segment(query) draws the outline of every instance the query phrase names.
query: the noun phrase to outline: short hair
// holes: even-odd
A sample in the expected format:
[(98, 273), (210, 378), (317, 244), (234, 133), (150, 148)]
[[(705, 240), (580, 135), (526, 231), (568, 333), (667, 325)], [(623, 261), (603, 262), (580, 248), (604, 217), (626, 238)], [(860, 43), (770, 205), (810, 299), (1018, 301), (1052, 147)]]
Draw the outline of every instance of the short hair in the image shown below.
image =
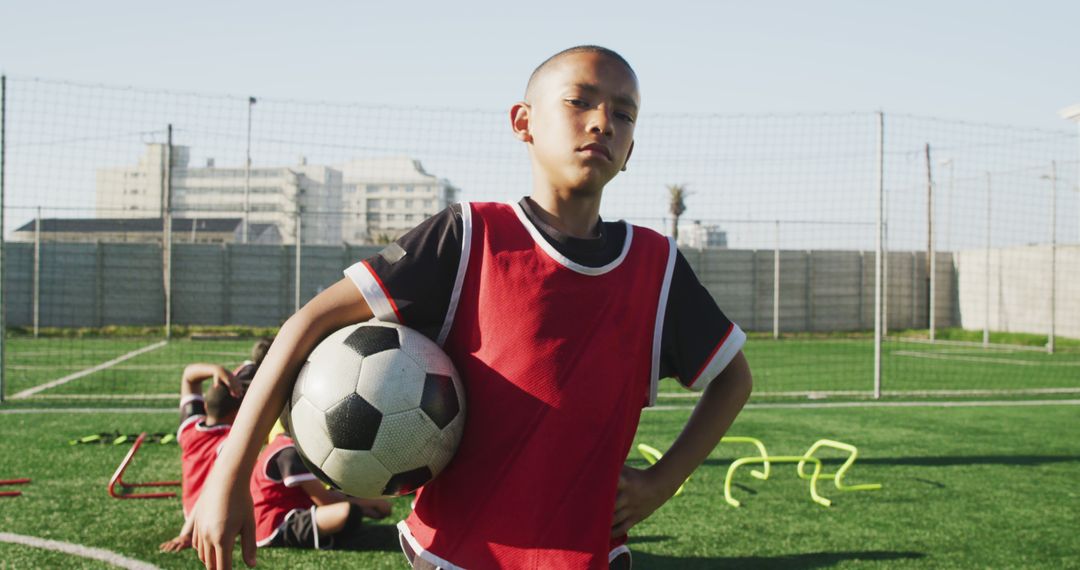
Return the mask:
[(273, 341), (273, 338), (261, 338), (256, 342), (252, 348), (251, 356), (251, 360), (255, 366), (259, 366), (265, 357)]
[(215, 384), (206, 391), (204, 398), (207, 414), (215, 420), (219, 420), (225, 418), (234, 413), (239, 409), (241, 403), (240, 399), (233, 396), (229, 391), (228, 387), (223, 384)]
[(628, 61), (619, 54), (611, 49), (595, 45), (579, 45), (561, 51), (544, 60), (541, 64), (536, 67), (530, 76), (526, 86), (525, 97), (528, 98), (534, 84), (541, 75), (558, 60), (565, 56), (580, 53), (593, 53), (602, 55), (611, 58), (623, 65), (636, 80), (636, 74)]

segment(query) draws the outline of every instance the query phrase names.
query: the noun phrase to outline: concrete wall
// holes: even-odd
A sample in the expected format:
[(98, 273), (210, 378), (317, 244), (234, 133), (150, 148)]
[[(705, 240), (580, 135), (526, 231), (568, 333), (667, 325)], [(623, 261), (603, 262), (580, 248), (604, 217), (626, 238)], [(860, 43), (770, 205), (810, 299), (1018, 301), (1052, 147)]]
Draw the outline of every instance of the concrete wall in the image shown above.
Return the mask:
[[(779, 328), (781, 332), (819, 332), (872, 330), (874, 326), (874, 300), (875, 256), (873, 251), (814, 251), (780, 250)], [(703, 283), (727, 315), (747, 331), (773, 331), (774, 297), (774, 250), (687, 249), (682, 252)], [(928, 327), (928, 298), (926, 257), (924, 252), (890, 252), (887, 257), (887, 325), (891, 330)], [(955, 289), (956, 279), (951, 255), (939, 253), (936, 257), (936, 281), (935, 290), (937, 327), (955, 326), (958, 322)]]
[[(161, 250), (154, 244), (109, 244), (47, 243), (42, 246), (40, 325), (44, 327), (92, 327), (115, 324), (160, 325), (164, 323), (164, 297)], [(290, 246), (227, 244), (175, 244), (173, 250), (173, 324), (276, 326), (294, 311), (294, 249)], [(782, 332), (872, 330), (874, 301), (874, 252), (781, 250), (779, 326)], [(684, 249), (683, 254), (724, 312), (746, 330), (771, 332), (773, 319), (773, 250)], [(927, 301), (925, 253), (893, 252), (888, 255), (888, 328), (927, 328)], [(300, 292), (302, 304), (342, 276), (343, 267), (378, 252), (379, 246), (308, 246), (303, 249)], [(32, 290), (33, 244), (7, 243), (4, 289), (9, 326), (32, 326)], [(960, 323), (954, 265), (950, 254), (937, 255), (937, 326), (954, 326)]]
[[(982, 329), (989, 318), (989, 330), (997, 331), (1048, 334), (1050, 326), (1051, 288), (1051, 248), (1047, 245), (1035, 245), (990, 250), (989, 281), (987, 275), (986, 250), (961, 251), (957, 256), (959, 278), (958, 289), (961, 325), (967, 329)], [(1057, 250), (1056, 273), (1056, 335), (1080, 338), (1080, 245), (1059, 246)]]

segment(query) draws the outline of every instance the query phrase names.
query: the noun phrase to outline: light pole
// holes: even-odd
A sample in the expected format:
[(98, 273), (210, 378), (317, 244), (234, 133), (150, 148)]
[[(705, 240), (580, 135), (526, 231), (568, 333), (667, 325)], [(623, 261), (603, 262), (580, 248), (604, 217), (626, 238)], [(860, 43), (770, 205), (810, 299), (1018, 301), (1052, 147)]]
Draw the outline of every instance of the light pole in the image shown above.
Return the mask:
[(242, 243), (248, 243), (249, 227), (250, 197), (250, 179), (251, 155), (252, 110), (257, 101), (255, 97), (248, 97), (247, 127), (247, 141), (246, 150), (245, 173), (243, 212), (242, 235)]

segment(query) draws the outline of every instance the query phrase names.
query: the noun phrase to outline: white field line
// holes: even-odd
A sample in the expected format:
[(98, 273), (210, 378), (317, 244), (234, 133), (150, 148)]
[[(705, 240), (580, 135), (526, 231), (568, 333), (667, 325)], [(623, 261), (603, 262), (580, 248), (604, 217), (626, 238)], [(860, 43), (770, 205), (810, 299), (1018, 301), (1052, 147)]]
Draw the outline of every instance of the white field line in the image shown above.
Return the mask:
[(139, 413), (156, 414), (176, 414), (177, 410), (173, 408), (69, 408), (22, 408), (4, 409), (0, 408), (0, 415), (13, 414), (40, 414), (61, 413), (65, 414), (74, 413), (92, 413), (115, 414)]
[[(916, 397), (990, 396), (1026, 395), (1080, 394), (1080, 387), (1055, 387), (1053, 388), (1007, 389), (930, 390), (882, 391), (883, 396)], [(820, 399), (830, 397), (872, 397), (873, 391), (837, 390), (839, 391), (797, 391), (775, 392), (755, 392), (753, 396), (764, 397), (802, 397), (810, 399)], [(679, 392), (663, 393), (657, 395), (661, 398), (694, 399), (700, 398), (700, 393), (692, 392)]]
[[(1003, 400), (981, 401), (936, 401), (862, 402), (815, 402), (793, 403), (770, 403), (748, 404), (743, 409), (776, 409), (853, 408), (914, 408), (918, 407), (931, 408), (979, 407), (1062, 406), (1080, 406), (1080, 400)], [(692, 410), (691, 406), (664, 405), (645, 408), (644, 411), (685, 411)]]
[(36, 396), (35, 399), (94, 400), (172, 400), (179, 401), (180, 397), (178, 392), (170, 394), (44, 394)]
[(1009, 352), (1018, 351), (1045, 352), (1046, 347), (1005, 344), (993, 344), (985, 345), (980, 342), (969, 341), (937, 340), (897, 337), (886, 337), (884, 342), (891, 342), (899, 344), (907, 343), (916, 344), (924, 344), (936, 346), (952, 346), (976, 348), (986, 350), (992, 350)]
[(151, 564), (123, 556), (107, 550), (83, 546), (82, 545), (10, 533), (0, 532), (0, 542), (5, 542), (54, 551), (104, 562), (111, 565), (131, 570), (156, 570), (159, 568)]
[(942, 354), (911, 351), (893, 351), (890, 355), (963, 362), (971, 362), (1043, 367), (1080, 367), (1080, 361), (1052, 362), (1043, 362), (1028, 360), (1024, 360), (978, 356), (964, 356), (949, 354)]
[(150, 351), (158, 349), (167, 345), (168, 341), (163, 340), (151, 345), (133, 351), (92, 367), (22, 391), (13, 395), (11, 399), (20, 399), (28, 397), (42, 391), (56, 387), (111, 367), (130, 359)]

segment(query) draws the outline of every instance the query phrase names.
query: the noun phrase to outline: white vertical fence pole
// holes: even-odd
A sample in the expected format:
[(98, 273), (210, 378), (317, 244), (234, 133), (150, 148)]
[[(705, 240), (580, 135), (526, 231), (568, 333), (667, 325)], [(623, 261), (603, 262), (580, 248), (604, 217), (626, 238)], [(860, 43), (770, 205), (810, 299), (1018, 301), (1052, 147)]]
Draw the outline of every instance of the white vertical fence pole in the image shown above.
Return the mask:
[(167, 126), (167, 143), (165, 151), (165, 158), (163, 188), (164, 192), (163, 201), (163, 216), (162, 220), (163, 230), (163, 278), (165, 338), (170, 340), (171, 336), (172, 251), (172, 222), (171, 189), (172, 153), (173, 149), (172, 132), (172, 123)]
[(1057, 186), (1056, 161), (1052, 161), (1050, 174), (1051, 188), (1051, 214), (1050, 218), (1051, 236), (1050, 293), (1050, 316), (1047, 349), (1048, 354), (1053, 354), (1055, 349), (1056, 321), (1056, 257), (1057, 235)]
[(33, 262), (33, 297), (32, 301), (33, 313), (33, 334), (34, 338), (39, 338), (40, 314), (40, 279), (41, 257), (41, 208), (38, 206), (35, 221), (34, 247)]
[(773, 338), (778, 340), (779, 334), (779, 317), (780, 293), (780, 221), (776, 219), (774, 230), (774, 256), (773, 279)]
[(878, 119), (877, 168), (877, 214), (876, 233), (875, 278), (875, 311), (874, 318), (875, 322), (874, 341), (874, 399), (880, 399), (881, 395), (882, 367), (883, 305), (884, 219), (884, 116), (883, 112), (878, 112)]
[(992, 210), (991, 193), (991, 174), (987, 171), (986, 176), (987, 185), (986, 188), (985, 252), (984, 281), (984, 313), (983, 344), (984, 348), (989, 346), (990, 295), (990, 280), (991, 240), (991, 214)]
[(302, 243), (302, 218), (300, 209), (299, 200), (297, 200), (295, 216), (295, 249), (294, 272), (294, 312), (298, 312), (300, 308), (301, 292), (301, 267), (302, 255), (301, 251)]

